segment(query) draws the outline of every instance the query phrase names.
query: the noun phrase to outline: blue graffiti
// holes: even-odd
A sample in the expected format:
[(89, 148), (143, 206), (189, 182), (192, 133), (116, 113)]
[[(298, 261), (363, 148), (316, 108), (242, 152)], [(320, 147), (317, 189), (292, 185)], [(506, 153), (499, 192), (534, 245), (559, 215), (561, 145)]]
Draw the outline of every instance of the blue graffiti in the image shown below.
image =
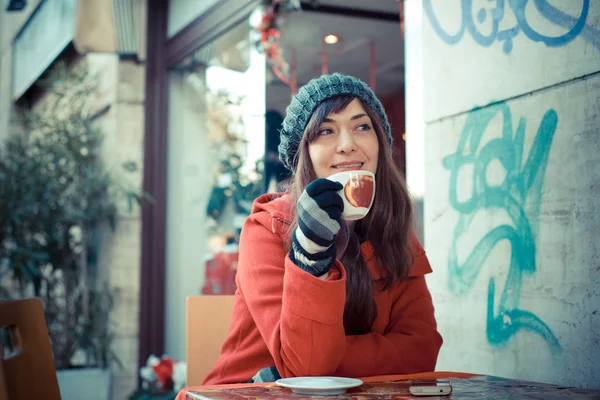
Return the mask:
[[(461, 134), (456, 152), (444, 157), (443, 166), (450, 171), (449, 201), (452, 208), (459, 212), (459, 218), (455, 228), (453, 242), (449, 254), (449, 287), (454, 293), (463, 294), (472, 288), (489, 255), (498, 243), (507, 240), (511, 247), (509, 271), (495, 312), (494, 296), (497, 288), (493, 277), (488, 284), (488, 304), (486, 330), (488, 342), (493, 345), (504, 346), (519, 330), (529, 330), (541, 336), (554, 352), (561, 352), (561, 346), (550, 328), (537, 316), (531, 312), (520, 309), (521, 288), (524, 276), (533, 274), (536, 269), (536, 242), (543, 184), (550, 150), (558, 121), (557, 113), (551, 109), (546, 112), (541, 121), (527, 159), (523, 166), (526, 122), (524, 118), (520, 119), (515, 132), (509, 106), (504, 101), (471, 112), (468, 116)], [(457, 251), (459, 239), (464, 235), (468, 235), (477, 212), (482, 210), (491, 211), (504, 210), (512, 223), (495, 227), (485, 234), (474, 247), (463, 263), (459, 263)], [(466, 166), (473, 167), (472, 190), (467, 199), (459, 200), (459, 172)], [(501, 185), (489, 185), (486, 175), (488, 167), (494, 161), (498, 161), (507, 173)], [(502, 118), (501, 136), (482, 143), (482, 138), (492, 120), (498, 116)]]
[[(514, 38), (521, 32), (534, 42), (540, 42), (549, 47), (557, 47), (566, 45), (579, 36), (591, 43), (596, 49), (600, 50), (600, 31), (586, 24), (589, 13), (590, 0), (582, 0), (581, 12), (578, 17), (572, 17), (548, 3), (548, 0), (532, 0), (537, 10), (547, 21), (569, 31), (559, 36), (547, 36), (535, 30), (528, 21), (525, 10), (529, 0), (486, 0), (491, 4), (495, 3), (494, 8), (488, 9), (482, 7), (477, 10), (477, 25), (473, 17), (473, 0), (461, 0), (461, 24), (459, 30), (453, 34), (443, 29), (434, 11), (431, 0), (424, 0), (424, 10), (436, 34), (449, 45), (456, 45), (462, 38), (467, 30), (477, 43), (488, 48), (496, 41), (503, 43), (503, 50), (507, 55), (512, 51)], [(512, 10), (518, 23), (512, 28), (500, 30), (500, 23), (504, 19), (506, 1)], [(487, 34), (482, 33), (481, 25), (488, 21), (488, 15), (491, 15), (491, 31)]]

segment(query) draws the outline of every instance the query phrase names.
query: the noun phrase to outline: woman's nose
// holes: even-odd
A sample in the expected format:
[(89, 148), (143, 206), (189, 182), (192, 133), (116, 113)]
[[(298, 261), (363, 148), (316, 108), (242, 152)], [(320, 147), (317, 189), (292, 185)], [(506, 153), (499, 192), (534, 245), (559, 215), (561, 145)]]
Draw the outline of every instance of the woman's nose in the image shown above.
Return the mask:
[(346, 130), (343, 130), (339, 136), (338, 145), (338, 152), (341, 153), (348, 154), (356, 151), (357, 148), (353, 133)]

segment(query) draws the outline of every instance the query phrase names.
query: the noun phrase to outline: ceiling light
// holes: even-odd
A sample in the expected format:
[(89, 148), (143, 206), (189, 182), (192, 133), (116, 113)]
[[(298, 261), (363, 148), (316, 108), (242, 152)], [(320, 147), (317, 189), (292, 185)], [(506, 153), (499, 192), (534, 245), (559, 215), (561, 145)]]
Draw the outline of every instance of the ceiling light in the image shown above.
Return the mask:
[(338, 36), (337, 36), (333, 34), (330, 34), (324, 37), (324, 42), (328, 44), (334, 44), (338, 42), (339, 40)]

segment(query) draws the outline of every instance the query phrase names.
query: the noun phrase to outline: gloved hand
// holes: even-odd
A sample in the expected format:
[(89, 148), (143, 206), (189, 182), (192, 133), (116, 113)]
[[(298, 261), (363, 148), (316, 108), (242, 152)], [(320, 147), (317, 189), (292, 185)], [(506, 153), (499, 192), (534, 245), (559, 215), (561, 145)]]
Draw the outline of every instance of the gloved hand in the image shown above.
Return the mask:
[(290, 250), (290, 258), (297, 266), (315, 276), (320, 277), (329, 271), (333, 264), (336, 257), (335, 238), (340, 229), (340, 224), (344, 207), (343, 200), (336, 192), (343, 188), (342, 184), (322, 178), (310, 183), (300, 197), (297, 204), (298, 216), (298, 227), (292, 235), (292, 246)]

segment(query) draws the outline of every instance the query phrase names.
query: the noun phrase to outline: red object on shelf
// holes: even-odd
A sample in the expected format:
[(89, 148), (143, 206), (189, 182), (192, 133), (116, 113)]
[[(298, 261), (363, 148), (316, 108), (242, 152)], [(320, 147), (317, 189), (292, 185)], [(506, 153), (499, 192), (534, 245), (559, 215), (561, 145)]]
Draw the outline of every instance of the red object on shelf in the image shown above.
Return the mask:
[(206, 268), (205, 273), (205, 284), (200, 292), (205, 295), (233, 295), (236, 290), (235, 278), (239, 253), (235, 245), (230, 245), (215, 253), (212, 258), (208, 259), (205, 264)]

